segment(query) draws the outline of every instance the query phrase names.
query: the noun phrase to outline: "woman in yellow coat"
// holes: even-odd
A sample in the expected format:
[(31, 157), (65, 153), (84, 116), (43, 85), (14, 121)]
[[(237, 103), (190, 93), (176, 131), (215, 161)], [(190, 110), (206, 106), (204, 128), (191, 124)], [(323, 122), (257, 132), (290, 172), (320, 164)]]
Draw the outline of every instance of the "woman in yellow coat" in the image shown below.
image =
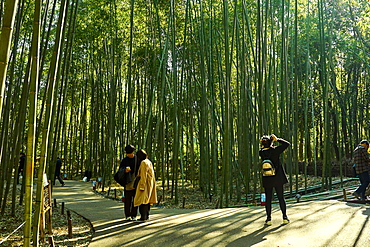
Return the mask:
[(155, 176), (153, 167), (152, 163), (148, 158), (147, 154), (144, 149), (140, 149), (136, 154), (140, 167), (139, 165), (138, 175), (140, 179), (136, 188), (136, 193), (134, 201), (134, 206), (137, 207), (138, 205), (141, 218), (137, 221), (146, 222), (149, 218), (150, 205), (157, 203), (156, 184)]

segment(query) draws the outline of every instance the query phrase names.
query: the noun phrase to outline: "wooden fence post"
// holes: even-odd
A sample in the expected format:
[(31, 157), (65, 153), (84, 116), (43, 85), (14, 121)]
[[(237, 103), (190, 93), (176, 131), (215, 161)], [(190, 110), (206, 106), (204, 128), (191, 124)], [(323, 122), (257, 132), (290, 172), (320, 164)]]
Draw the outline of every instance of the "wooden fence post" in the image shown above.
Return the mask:
[(72, 238), (72, 221), (70, 212), (68, 209), (67, 213), (68, 225), (68, 237), (71, 238)]
[(50, 247), (54, 247), (55, 246), (54, 243), (53, 236), (49, 236), (48, 239), (49, 245)]
[(345, 188), (343, 188), (343, 193), (344, 201), (347, 201), (347, 197)]

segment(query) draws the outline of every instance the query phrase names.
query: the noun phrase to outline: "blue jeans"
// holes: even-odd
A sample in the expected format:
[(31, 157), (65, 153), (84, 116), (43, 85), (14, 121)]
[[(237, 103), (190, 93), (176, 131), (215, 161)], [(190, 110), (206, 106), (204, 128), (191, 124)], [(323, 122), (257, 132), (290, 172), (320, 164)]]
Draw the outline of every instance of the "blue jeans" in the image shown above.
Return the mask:
[(370, 179), (369, 172), (367, 171), (360, 174), (358, 174), (358, 176), (360, 180), (361, 185), (357, 188), (356, 192), (361, 195), (361, 199), (366, 199), (365, 193), (366, 191), (366, 189), (370, 182)]

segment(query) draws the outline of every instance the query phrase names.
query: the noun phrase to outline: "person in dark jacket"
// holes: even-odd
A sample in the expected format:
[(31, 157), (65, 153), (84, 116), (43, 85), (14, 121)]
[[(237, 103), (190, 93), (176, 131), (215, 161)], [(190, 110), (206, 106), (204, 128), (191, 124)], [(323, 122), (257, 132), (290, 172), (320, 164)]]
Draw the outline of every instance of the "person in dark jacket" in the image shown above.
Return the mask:
[[(289, 220), (286, 213), (286, 203), (284, 197), (284, 191), (283, 184), (289, 183), (283, 166), (280, 161), (280, 155), (283, 151), (287, 149), (290, 144), (288, 141), (278, 138), (273, 134), (270, 136), (263, 136), (261, 139), (261, 148), (259, 154), (262, 160), (270, 159), (275, 170), (275, 175), (271, 176), (262, 176), (262, 184), (264, 188), (266, 196), (266, 202), (265, 206), (267, 218), (264, 225), (271, 225), (271, 208), (273, 193), (273, 189), (274, 187), (279, 201), (280, 208), (282, 212), (283, 218), (283, 225), (288, 224)], [(272, 142), (277, 141), (281, 144), (278, 146), (274, 146)]]
[(20, 157), (18, 169), (17, 184), (20, 184), (20, 181), (19, 180), (22, 175), (23, 178), (23, 172), (25, 165), (26, 160), (26, 156), (25, 153), (21, 152), (20, 155)]
[[(63, 187), (65, 184), (61, 176), (61, 174), (62, 160), (59, 158), (61, 157), (57, 157), (55, 172), (55, 176)], [(54, 180), (54, 186), (55, 184), (55, 178)]]
[(136, 190), (133, 185), (134, 185), (134, 180), (137, 174), (139, 167), (139, 165), (137, 161), (137, 158), (134, 153), (135, 149), (135, 147), (131, 145), (127, 145), (125, 148), (126, 156), (122, 160), (120, 164), (120, 169), (125, 167), (125, 171), (129, 177), (130, 175), (131, 177), (130, 182), (125, 185), (124, 188), (125, 201), (124, 202), (124, 210), (126, 218), (126, 220), (129, 220), (136, 221), (137, 214), (138, 208), (134, 206), (134, 200), (136, 192)]
[(366, 189), (370, 182), (369, 172), (370, 170), (370, 159), (368, 151), (369, 147), (369, 142), (366, 140), (362, 140), (359, 145), (355, 149), (353, 154), (354, 158), (355, 168), (356, 173), (360, 180), (361, 185), (357, 188), (353, 194), (353, 196), (357, 197), (358, 199), (363, 201), (366, 200)]

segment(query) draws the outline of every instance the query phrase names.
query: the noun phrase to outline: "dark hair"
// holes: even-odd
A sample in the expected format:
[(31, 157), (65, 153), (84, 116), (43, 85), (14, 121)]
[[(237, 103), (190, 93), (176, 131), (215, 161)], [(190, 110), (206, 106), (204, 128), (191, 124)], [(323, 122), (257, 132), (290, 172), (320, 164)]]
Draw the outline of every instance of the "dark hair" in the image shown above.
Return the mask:
[(369, 142), (367, 140), (363, 140), (359, 143), (361, 144), (365, 144), (369, 145)]
[(136, 154), (137, 157), (140, 165), (141, 161), (145, 160), (148, 156), (145, 150), (141, 149), (139, 149)]
[(125, 152), (128, 154), (133, 153), (135, 151), (135, 147), (132, 145), (127, 145), (125, 148)]
[(23, 152), (21, 152), (20, 155), (25, 155), (25, 153)]
[(272, 137), (270, 136), (262, 136), (260, 140), (261, 144), (264, 148), (270, 147), (272, 143)]

